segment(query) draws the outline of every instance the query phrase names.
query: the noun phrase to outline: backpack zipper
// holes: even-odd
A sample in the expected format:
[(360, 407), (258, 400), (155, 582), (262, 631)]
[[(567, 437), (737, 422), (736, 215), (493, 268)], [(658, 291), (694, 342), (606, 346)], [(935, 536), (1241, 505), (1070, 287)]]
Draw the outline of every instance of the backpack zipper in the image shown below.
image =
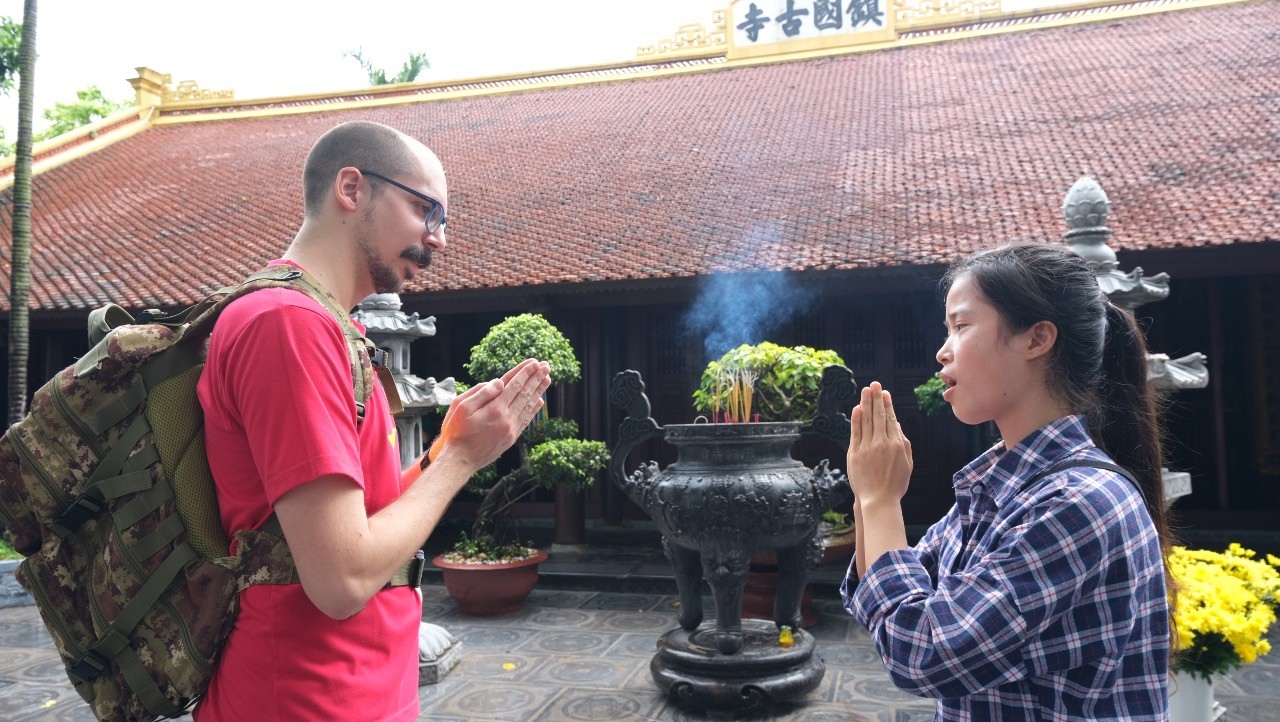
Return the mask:
[[(17, 434), (12, 434), (10, 438), (16, 451), (21, 458), (23, 465), (32, 471), (55, 503), (59, 513), (65, 510), (69, 503), (65, 495), (53, 482), (30, 450)], [(43, 525), (48, 526), (52, 518)]]
[(52, 394), (56, 408), (63, 419), (85, 442), (91, 449), (100, 461), (104, 455), (102, 448), (96, 441), (96, 437), (89, 428), (71, 408), (69, 403), (66, 399), (60, 384), (56, 383), (56, 378), (52, 388)]
[[(98, 630), (106, 630), (108, 623), (97, 599), (97, 595), (91, 592), (88, 596), (88, 601), (90, 610), (94, 625), (94, 635), (95, 639), (100, 637)], [(93, 580), (99, 554), (90, 555), (88, 562), (88, 579)]]
[[(22, 567), (27, 567), (26, 576), (31, 583), (28, 589), (35, 599), (43, 620), (59, 637), (62, 642), (63, 654), (69, 657), (72, 661), (78, 660), (85, 654), (67, 627), (63, 623), (62, 619), (56, 612), (57, 607), (52, 603), (38, 579), (33, 578), (30, 569), (33, 557), (29, 557), (22, 562)], [(48, 615), (44, 610), (52, 610)]]

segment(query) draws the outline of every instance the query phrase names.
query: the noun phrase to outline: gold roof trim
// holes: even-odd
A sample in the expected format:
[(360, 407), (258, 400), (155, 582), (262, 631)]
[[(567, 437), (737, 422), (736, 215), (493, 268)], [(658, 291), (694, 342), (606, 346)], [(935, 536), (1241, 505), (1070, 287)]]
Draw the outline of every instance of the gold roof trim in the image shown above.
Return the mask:
[(712, 14), (710, 29), (700, 23), (685, 24), (677, 28), (672, 38), (664, 39), (652, 45), (638, 46), (636, 55), (637, 59), (652, 60), (665, 60), (684, 57), (696, 57), (723, 52), (728, 46), (727, 10), (714, 10)]

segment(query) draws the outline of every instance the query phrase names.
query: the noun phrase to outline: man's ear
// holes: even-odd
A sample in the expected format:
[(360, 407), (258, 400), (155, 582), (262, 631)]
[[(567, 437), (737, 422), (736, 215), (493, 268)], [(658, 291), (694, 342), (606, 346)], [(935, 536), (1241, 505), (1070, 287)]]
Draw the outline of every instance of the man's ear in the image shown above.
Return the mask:
[(1043, 357), (1050, 353), (1056, 343), (1058, 332), (1056, 325), (1049, 321), (1043, 320), (1034, 324), (1028, 329), (1027, 336), (1026, 359), (1031, 360)]
[(339, 208), (345, 211), (354, 211), (360, 203), (359, 191), (362, 177), (358, 169), (351, 167), (344, 167), (336, 175), (332, 188), (333, 196)]

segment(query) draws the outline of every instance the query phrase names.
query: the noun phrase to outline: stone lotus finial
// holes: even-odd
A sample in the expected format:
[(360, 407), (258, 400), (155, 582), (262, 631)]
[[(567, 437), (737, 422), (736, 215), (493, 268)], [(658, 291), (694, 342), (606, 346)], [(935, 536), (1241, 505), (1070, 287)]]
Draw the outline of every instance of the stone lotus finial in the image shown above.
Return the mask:
[(365, 310), (398, 311), (402, 306), (401, 300), (397, 293), (386, 293), (384, 294), (373, 294), (365, 298), (358, 305), (358, 309)]
[(1070, 228), (1096, 230), (1105, 228), (1109, 212), (1109, 198), (1099, 183), (1091, 177), (1086, 176), (1079, 179), (1068, 192), (1064, 200), (1062, 208), (1066, 222)]
[(1112, 232), (1106, 225), (1110, 206), (1107, 194), (1096, 180), (1087, 176), (1079, 179), (1066, 194), (1062, 208), (1064, 219), (1070, 229), (1064, 234), (1064, 238), (1078, 254), (1097, 267), (1112, 268), (1116, 263), (1116, 255), (1106, 242)]

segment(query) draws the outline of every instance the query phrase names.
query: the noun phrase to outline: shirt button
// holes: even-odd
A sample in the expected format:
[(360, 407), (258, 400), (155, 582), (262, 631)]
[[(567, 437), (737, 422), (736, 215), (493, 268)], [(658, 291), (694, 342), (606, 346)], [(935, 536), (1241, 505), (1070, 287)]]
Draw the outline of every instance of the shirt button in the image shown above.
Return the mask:
[(971, 489), (971, 493), (976, 496), (983, 494), (984, 490), (984, 486), (981, 482), (977, 482), (972, 485)]

